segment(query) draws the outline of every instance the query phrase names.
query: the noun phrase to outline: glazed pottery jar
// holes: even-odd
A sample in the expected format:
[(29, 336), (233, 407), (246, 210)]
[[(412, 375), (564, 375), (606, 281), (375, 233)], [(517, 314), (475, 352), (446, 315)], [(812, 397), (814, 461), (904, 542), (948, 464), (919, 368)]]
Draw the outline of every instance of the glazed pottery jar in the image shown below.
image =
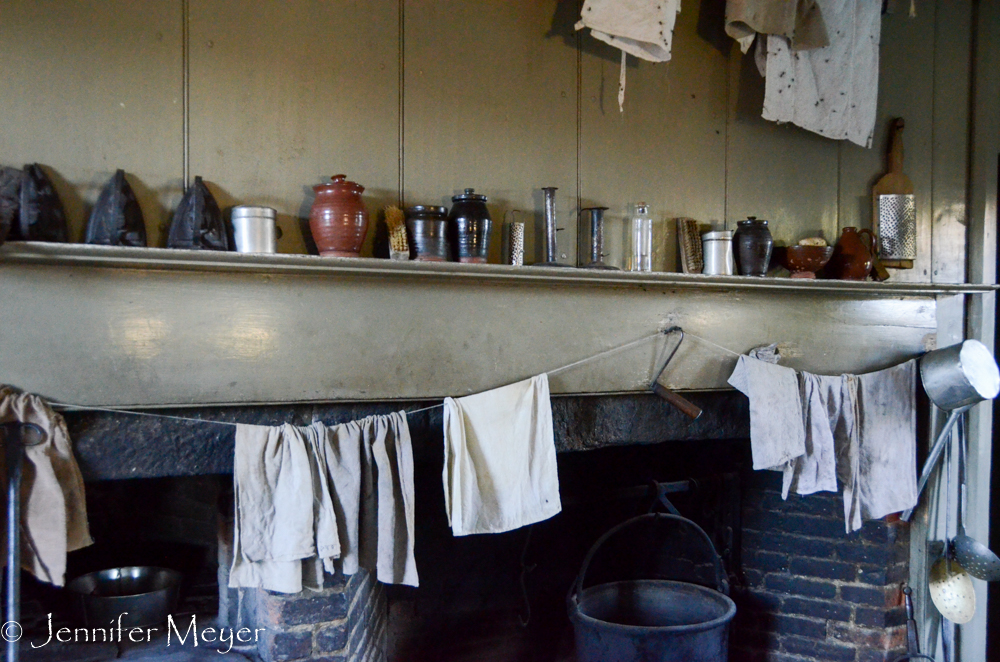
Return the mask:
[[(829, 277), (845, 280), (865, 280), (871, 272), (873, 265), (875, 243), (876, 239), (871, 230), (852, 227), (845, 227), (835, 247), (833, 255), (828, 264), (826, 270)], [(864, 236), (868, 236), (868, 242), (863, 241)]]
[(358, 257), (361, 246), (366, 236), (369, 220), (367, 211), (361, 199), (364, 187), (354, 182), (347, 181), (344, 174), (332, 176), (330, 184), (321, 184), (313, 187), (316, 197), (310, 210), (309, 225), (314, 240), (322, 256), (347, 257)]
[(732, 238), (737, 268), (740, 275), (761, 277), (766, 275), (768, 268), (773, 248), (773, 239), (768, 227), (768, 221), (751, 216), (746, 220), (738, 221), (738, 228)]
[(443, 207), (418, 205), (406, 209), (406, 225), (409, 241), (411, 259), (418, 261), (448, 261), (447, 220), (447, 209)]
[(491, 227), (491, 220), (486, 204), (487, 199), (485, 195), (475, 194), (474, 189), (468, 188), (463, 193), (452, 198), (454, 203), (448, 216), (448, 239), (453, 260), (466, 263), (486, 263)]

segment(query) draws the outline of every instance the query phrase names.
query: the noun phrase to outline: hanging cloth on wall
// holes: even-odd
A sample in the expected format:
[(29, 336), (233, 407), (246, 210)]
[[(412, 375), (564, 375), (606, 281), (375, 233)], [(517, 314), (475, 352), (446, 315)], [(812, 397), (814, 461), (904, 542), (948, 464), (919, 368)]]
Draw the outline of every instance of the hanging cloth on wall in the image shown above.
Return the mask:
[(829, 46), (826, 26), (819, 3), (815, 0), (726, 0), (726, 33), (740, 43), (742, 52), (746, 53), (757, 34), (766, 35), (772, 34), (784, 37), (789, 40), (792, 50), (805, 50)]
[(454, 535), (459, 536), (479, 533), (500, 533), (545, 520), (560, 512), (561, 508), (548, 379), (543, 374), (524, 381), (470, 396), (445, 400), (444, 423), (444, 462), (443, 477), (446, 511)]
[(235, 509), (233, 562), (229, 580), (231, 588), (258, 587), (285, 593), (296, 593), (305, 588), (322, 589), (324, 573), (355, 574), (359, 568), (371, 569), (380, 582), (418, 585), (414, 553), (413, 458), (406, 418), (399, 412), (328, 427), (319, 421), (308, 427), (237, 425), (234, 471)]
[(794, 51), (787, 37), (768, 35), (766, 46), (765, 95), (762, 118), (780, 123), (789, 122), (829, 138), (850, 141), (865, 147), (871, 146), (874, 129), (878, 88), (879, 48), (881, 21), (881, 3), (868, 0), (818, 0), (827, 28), (830, 43), (828, 47), (805, 51)]
[[(63, 587), (68, 553), (92, 544), (87, 518), (84, 483), (73, 453), (65, 420), (36, 395), (18, 393), (10, 387), (0, 386), (0, 423), (17, 422), (36, 424), (45, 432), (43, 443), (25, 447), (21, 491), (21, 553), (22, 567), (43, 581)], [(0, 472), (6, 477), (5, 454), (0, 452)], [(6, 526), (0, 532), (6, 549)], [(4, 514), (7, 493), (3, 490)]]
[(621, 50), (622, 54), (618, 95), (619, 109), (623, 112), (626, 73), (626, 53), (653, 62), (665, 62), (671, 58), (672, 40), (675, 22), (681, 6), (680, 0), (585, 0), (580, 19), (575, 25), (576, 30), (590, 28), (592, 36)]

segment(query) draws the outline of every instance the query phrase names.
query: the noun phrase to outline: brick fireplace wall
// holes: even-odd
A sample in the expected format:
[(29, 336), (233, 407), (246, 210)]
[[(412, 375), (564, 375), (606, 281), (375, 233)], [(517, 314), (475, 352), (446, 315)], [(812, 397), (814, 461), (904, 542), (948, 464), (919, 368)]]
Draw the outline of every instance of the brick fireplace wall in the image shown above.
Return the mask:
[(849, 535), (845, 533), (842, 498), (839, 494), (823, 493), (802, 497), (791, 495), (786, 502), (780, 498), (780, 474), (773, 472), (753, 472), (743, 500), (743, 570), (745, 586), (733, 594), (739, 608), (733, 630), (731, 661), (739, 662), (885, 662), (905, 652), (905, 613), (901, 591), (908, 575), (909, 525), (903, 522), (869, 521), (862, 529)]

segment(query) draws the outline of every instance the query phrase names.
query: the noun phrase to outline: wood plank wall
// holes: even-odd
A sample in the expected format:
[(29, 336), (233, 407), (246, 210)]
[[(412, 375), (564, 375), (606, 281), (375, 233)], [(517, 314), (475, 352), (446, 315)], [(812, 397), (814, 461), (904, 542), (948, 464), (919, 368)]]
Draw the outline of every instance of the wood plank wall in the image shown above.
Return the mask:
[(906, 118), (906, 170), (916, 185), (921, 246), (917, 269), (895, 274), (896, 280), (963, 281), (967, 183), (971, 0), (920, 2), (914, 19), (903, 8), (883, 18), (878, 126), (872, 151), (759, 119), (764, 85), (754, 66), (721, 31), (724, 0), (686, 1), (678, 20), (671, 63), (653, 64), (629, 58), (625, 113), (617, 111), (619, 52), (573, 29), (578, 1), (373, 0), (366, 2), (235, 0), (70, 0), (61, 2), (6, 0), (0, 6), (0, 164), (44, 163), (55, 178), (77, 240), (100, 188), (118, 166), (127, 170), (140, 198), (152, 242), (161, 246), (169, 216), (182, 193), (187, 139), (190, 176), (203, 175), (223, 205), (263, 203), (279, 209), (283, 252), (305, 252), (311, 247), (305, 225), (313, 185), (338, 171), (363, 184), (371, 212), (391, 203), (448, 205), (453, 194), (468, 186), (488, 195), (496, 229), (493, 258), (499, 260), (499, 225), (509, 210), (523, 210), (529, 259), (541, 252), (541, 186), (557, 186), (561, 252), (574, 261), (577, 206), (605, 205), (612, 221), (621, 217), (628, 202), (648, 201), (657, 219), (658, 268), (677, 270), (673, 217), (684, 216), (731, 228), (748, 214), (770, 219), (776, 240), (788, 242), (819, 232), (834, 241), (844, 225), (870, 226), (870, 187), (883, 170), (887, 123), (896, 115)]

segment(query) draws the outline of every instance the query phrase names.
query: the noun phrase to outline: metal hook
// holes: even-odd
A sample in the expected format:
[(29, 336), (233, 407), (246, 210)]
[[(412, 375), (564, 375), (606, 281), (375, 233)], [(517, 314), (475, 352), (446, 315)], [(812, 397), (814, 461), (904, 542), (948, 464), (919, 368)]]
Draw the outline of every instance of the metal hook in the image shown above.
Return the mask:
[(671, 404), (693, 420), (697, 420), (704, 411), (685, 398), (659, 384), (659, 379), (678, 350), (684, 339), (684, 330), (678, 326), (671, 326), (663, 331), (664, 336), (680, 332), (680, 339), (675, 346), (660, 369), (650, 383), (650, 389), (660, 397)]

